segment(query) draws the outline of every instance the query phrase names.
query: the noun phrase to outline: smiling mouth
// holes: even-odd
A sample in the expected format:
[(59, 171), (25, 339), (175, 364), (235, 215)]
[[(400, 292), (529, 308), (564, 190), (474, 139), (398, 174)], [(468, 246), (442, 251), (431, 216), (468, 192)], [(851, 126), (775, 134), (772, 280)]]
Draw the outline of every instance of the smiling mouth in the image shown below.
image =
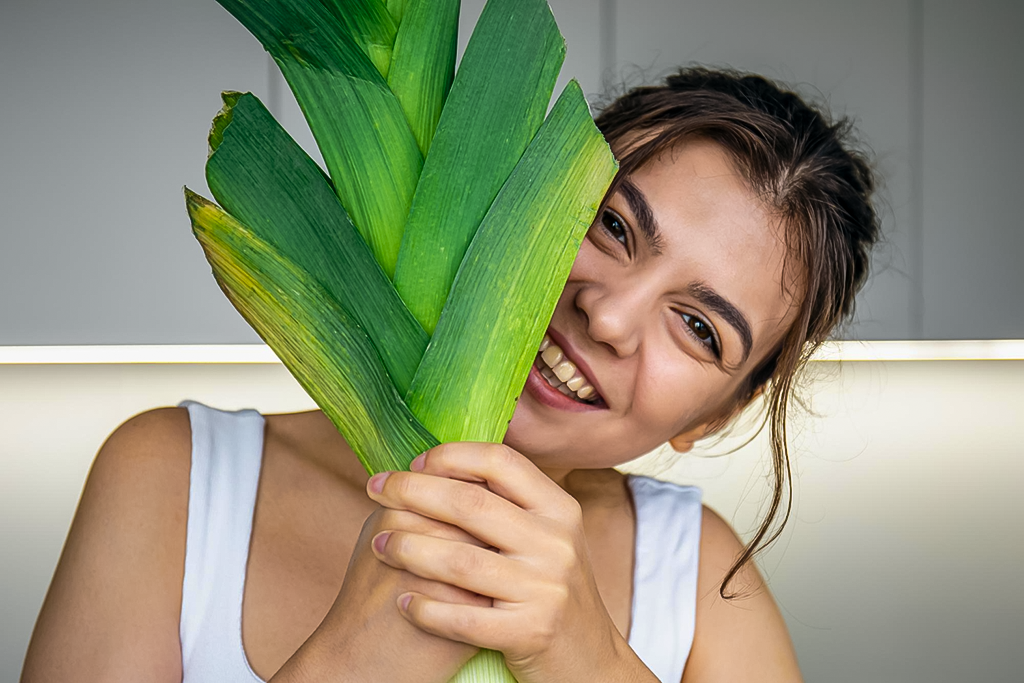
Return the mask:
[(535, 364), (540, 374), (549, 385), (576, 402), (593, 405), (603, 401), (590, 381), (573, 362), (567, 359), (563, 350), (545, 333)]

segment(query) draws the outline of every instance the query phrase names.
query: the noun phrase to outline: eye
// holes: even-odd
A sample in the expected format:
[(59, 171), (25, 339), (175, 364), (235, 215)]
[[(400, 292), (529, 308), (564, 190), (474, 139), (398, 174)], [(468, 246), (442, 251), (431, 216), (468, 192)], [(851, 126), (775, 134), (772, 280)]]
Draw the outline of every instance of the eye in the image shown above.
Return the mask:
[(708, 348), (716, 357), (720, 357), (720, 351), (717, 339), (711, 326), (700, 318), (694, 315), (686, 313), (680, 313), (680, 314), (688, 333), (692, 336), (700, 343)]
[(609, 209), (605, 209), (601, 217), (602, 228), (605, 233), (628, 249), (629, 244), (628, 231), (624, 220), (617, 214)]

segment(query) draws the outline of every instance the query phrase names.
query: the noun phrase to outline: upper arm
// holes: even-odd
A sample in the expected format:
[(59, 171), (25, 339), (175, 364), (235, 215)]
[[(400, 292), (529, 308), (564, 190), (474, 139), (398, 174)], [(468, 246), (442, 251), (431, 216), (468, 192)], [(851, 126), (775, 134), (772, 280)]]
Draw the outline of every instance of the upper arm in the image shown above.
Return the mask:
[(192, 435), (186, 408), (164, 408), (145, 412), (126, 421), (107, 439), (95, 459), (30, 643), (21, 683), (52, 681), (181, 681), (181, 661), (178, 629), (184, 561)]
[(748, 563), (736, 576), (728, 588), (741, 594), (728, 601), (720, 596), (719, 590), (722, 580), (744, 547), (728, 524), (706, 506), (703, 513), (697, 594), (696, 627), (694, 641), (681, 683), (714, 683), (720, 681), (741, 681), (773, 683), (802, 681), (786, 625), (774, 601), (753, 563)]

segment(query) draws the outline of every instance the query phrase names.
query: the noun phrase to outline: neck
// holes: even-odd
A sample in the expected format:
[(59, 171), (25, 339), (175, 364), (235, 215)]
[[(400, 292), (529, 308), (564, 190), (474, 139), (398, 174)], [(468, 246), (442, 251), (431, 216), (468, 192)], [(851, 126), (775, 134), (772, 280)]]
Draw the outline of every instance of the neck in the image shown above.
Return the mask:
[(575, 470), (569, 469), (545, 468), (540, 468), (542, 472), (558, 485), (564, 490), (568, 491), (567, 482), (569, 475)]

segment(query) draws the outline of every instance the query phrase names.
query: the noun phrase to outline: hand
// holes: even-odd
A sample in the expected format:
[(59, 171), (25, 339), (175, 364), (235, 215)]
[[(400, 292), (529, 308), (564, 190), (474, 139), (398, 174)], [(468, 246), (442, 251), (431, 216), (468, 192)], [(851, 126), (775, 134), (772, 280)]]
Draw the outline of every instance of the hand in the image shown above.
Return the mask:
[(383, 473), (371, 479), (367, 492), (377, 502), (395, 511), (409, 511), (461, 529), (493, 549), (405, 530), (387, 529), (375, 538), (374, 551), (383, 562), (431, 581), (441, 582), (493, 599), (493, 604), (462, 604), (412, 589), (401, 596), (399, 606), (406, 619), (424, 631), (441, 637), (503, 652), (510, 670), (520, 682), (626, 680), (644, 668), (615, 627), (601, 599), (591, 567), (579, 503), (523, 456), (502, 444), (452, 443), (436, 447), (413, 462), (412, 472)]
[(381, 681), (404, 683), (435, 681), (445, 683), (477, 652), (476, 647), (429, 634), (402, 618), (397, 607), (398, 597), (410, 591), (452, 604), (488, 606), (491, 601), (463, 589), (416, 576), (380, 562), (371, 549), (372, 540), (384, 529), (393, 530), (451, 543), (480, 545), (479, 541), (456, 527), (423, 517), (413, 512), (378, 508), (365, 522), (348, 567), (342, 587), (331, 609), (321, 624), (291, 660), (273, 677), (272, 681), (310, 680)]

